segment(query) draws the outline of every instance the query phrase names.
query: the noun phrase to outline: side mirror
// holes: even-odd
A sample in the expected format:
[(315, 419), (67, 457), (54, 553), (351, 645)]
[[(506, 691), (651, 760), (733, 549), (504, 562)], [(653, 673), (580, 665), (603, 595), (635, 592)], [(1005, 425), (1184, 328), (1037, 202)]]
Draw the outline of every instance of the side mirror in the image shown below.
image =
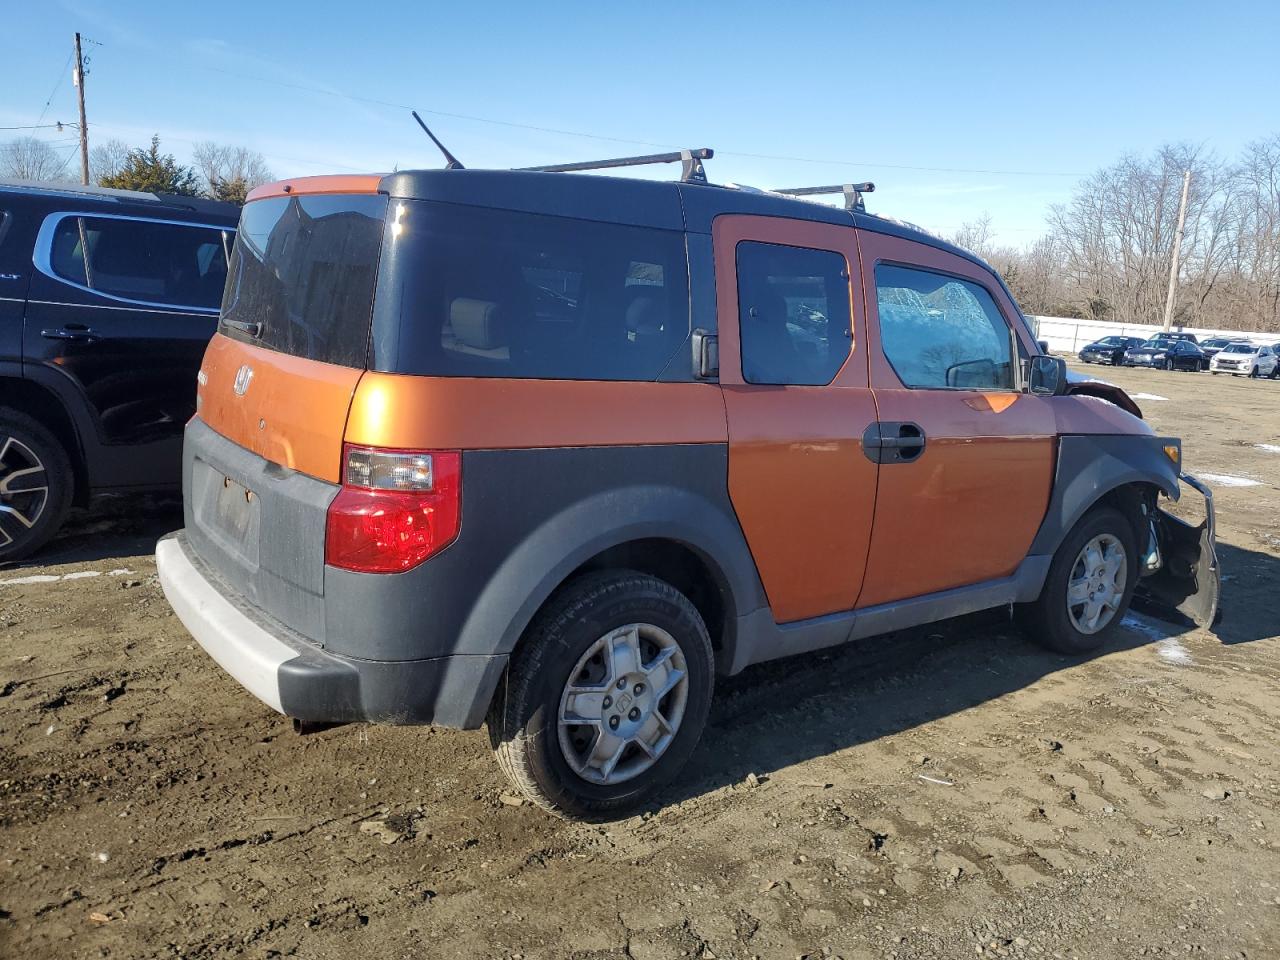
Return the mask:
[(1033, 394), (1047, 396), (1056, 396), (1065, 394), (1068, 387), (1066, 363), (1062, 358), (1041, 355), (1030, 358), (1028, 373), (1028, 391)]

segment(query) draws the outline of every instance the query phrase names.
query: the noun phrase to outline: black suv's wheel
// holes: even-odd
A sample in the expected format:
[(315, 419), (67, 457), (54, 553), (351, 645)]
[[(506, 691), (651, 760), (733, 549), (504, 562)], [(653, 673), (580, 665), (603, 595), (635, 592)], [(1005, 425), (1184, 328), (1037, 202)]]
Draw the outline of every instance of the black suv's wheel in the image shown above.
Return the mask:
[(544, 809), (566, 818), (596, 819), (616, 815), (640, 805), (679, 772), (691, 754), (705, 724), (714, 684), (712, 650), (705, 624), (692, 602), (670, 585), (649, 575), (622, 570), (587, 574), (568, 585), (537, 618), (511, 662), (504, 685), (498, 691), (488, 719), (489, 734), (501, 769), (521, 792)]
[(1066, 654), (1086, 653), (1101, 647), (1113, 632), (1127, 611), (1136, 584), (1138, 572), (1137, 545), (1132, 526), (1123, 514), (1111, 507), (1099, 507), (1086, 514), (1066, 537), (1054, 557), (1039, 599), (1022, 610), (1024, 626), (1033, 639), (1052, 650)]
[(18, 411), (0, 407), (0, 561), (13, 561), (27, 556), (47, 542), (61, 526), (70, 507), (74, 480), (67, 454), (55, 437), (37, 421)]

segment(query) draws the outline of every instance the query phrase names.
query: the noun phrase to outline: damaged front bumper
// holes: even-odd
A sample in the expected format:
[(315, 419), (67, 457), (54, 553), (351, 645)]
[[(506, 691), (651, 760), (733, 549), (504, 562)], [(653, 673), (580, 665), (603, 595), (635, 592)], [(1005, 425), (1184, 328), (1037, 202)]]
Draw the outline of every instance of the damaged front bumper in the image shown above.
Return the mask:
[(1153, 525), (1154, 543), (1149, 545), (1142, 566), (1153, 571), (1139, 581), (1138, 596), (1158, 606), (1173, 609), (1201, 627), (1211, 626), (1220, 616), (1221, 575), (1216, 551), (1214, 502), (1212, 491), (1194, 476), (1181, 472), (1179, 480), (1204, 498), (1205, 519), (1196, 526), (1157, 507)]

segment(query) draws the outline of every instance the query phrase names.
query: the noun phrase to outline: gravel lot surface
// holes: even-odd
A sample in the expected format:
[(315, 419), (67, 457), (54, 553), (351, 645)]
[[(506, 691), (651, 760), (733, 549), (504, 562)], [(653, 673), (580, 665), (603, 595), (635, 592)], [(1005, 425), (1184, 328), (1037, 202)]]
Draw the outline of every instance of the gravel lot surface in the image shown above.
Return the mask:
[(1187, 469), (1216, 477), (1227, 616), (1215, 632), (1188, 630), (1135, 613), (1110, 648), (1086, 660), (1047, 655), (995, 616), (987, 614), (756, 669), (721, 685), (708, 731), (687, 773), (653, 813), (600, 827), (557, 822), (509, 795), (482, 733), (351, 725), (304, 737), (240, 689), (196, 646), (161, 597), (150, 552), (157, 536), (182, 522), (173, 500), (113, 500), (82, 516), (34, 563), (0, 570), (0, 956), (18, 958), (122, 957), (501, 958), (884, 958), (1022, 956), (1117, 960), (1144, 957), (1280, 958), (1280, 384), (1185, 373), (1090, 369), (1132, 391), (1158, 431), (1184, 436)]

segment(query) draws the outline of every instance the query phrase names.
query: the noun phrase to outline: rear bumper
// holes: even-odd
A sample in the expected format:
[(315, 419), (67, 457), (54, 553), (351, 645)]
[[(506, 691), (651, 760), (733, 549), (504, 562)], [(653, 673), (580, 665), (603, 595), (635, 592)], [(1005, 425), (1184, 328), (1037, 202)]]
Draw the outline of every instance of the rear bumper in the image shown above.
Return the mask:
[(507, 656), (459, 655), (408, 661), (372, 661), (341, 656), (327, 652), (255, 610), (224, 585), (191, 552), (181, 531), (159, 540), (156, 552), (158, 574), (165, 596), (184, 625), (210, 656), (256, 697), (280, 713), (306, 722), (325, 723), (367, 721), (472, 728), (480, 726), (506, 663)]

